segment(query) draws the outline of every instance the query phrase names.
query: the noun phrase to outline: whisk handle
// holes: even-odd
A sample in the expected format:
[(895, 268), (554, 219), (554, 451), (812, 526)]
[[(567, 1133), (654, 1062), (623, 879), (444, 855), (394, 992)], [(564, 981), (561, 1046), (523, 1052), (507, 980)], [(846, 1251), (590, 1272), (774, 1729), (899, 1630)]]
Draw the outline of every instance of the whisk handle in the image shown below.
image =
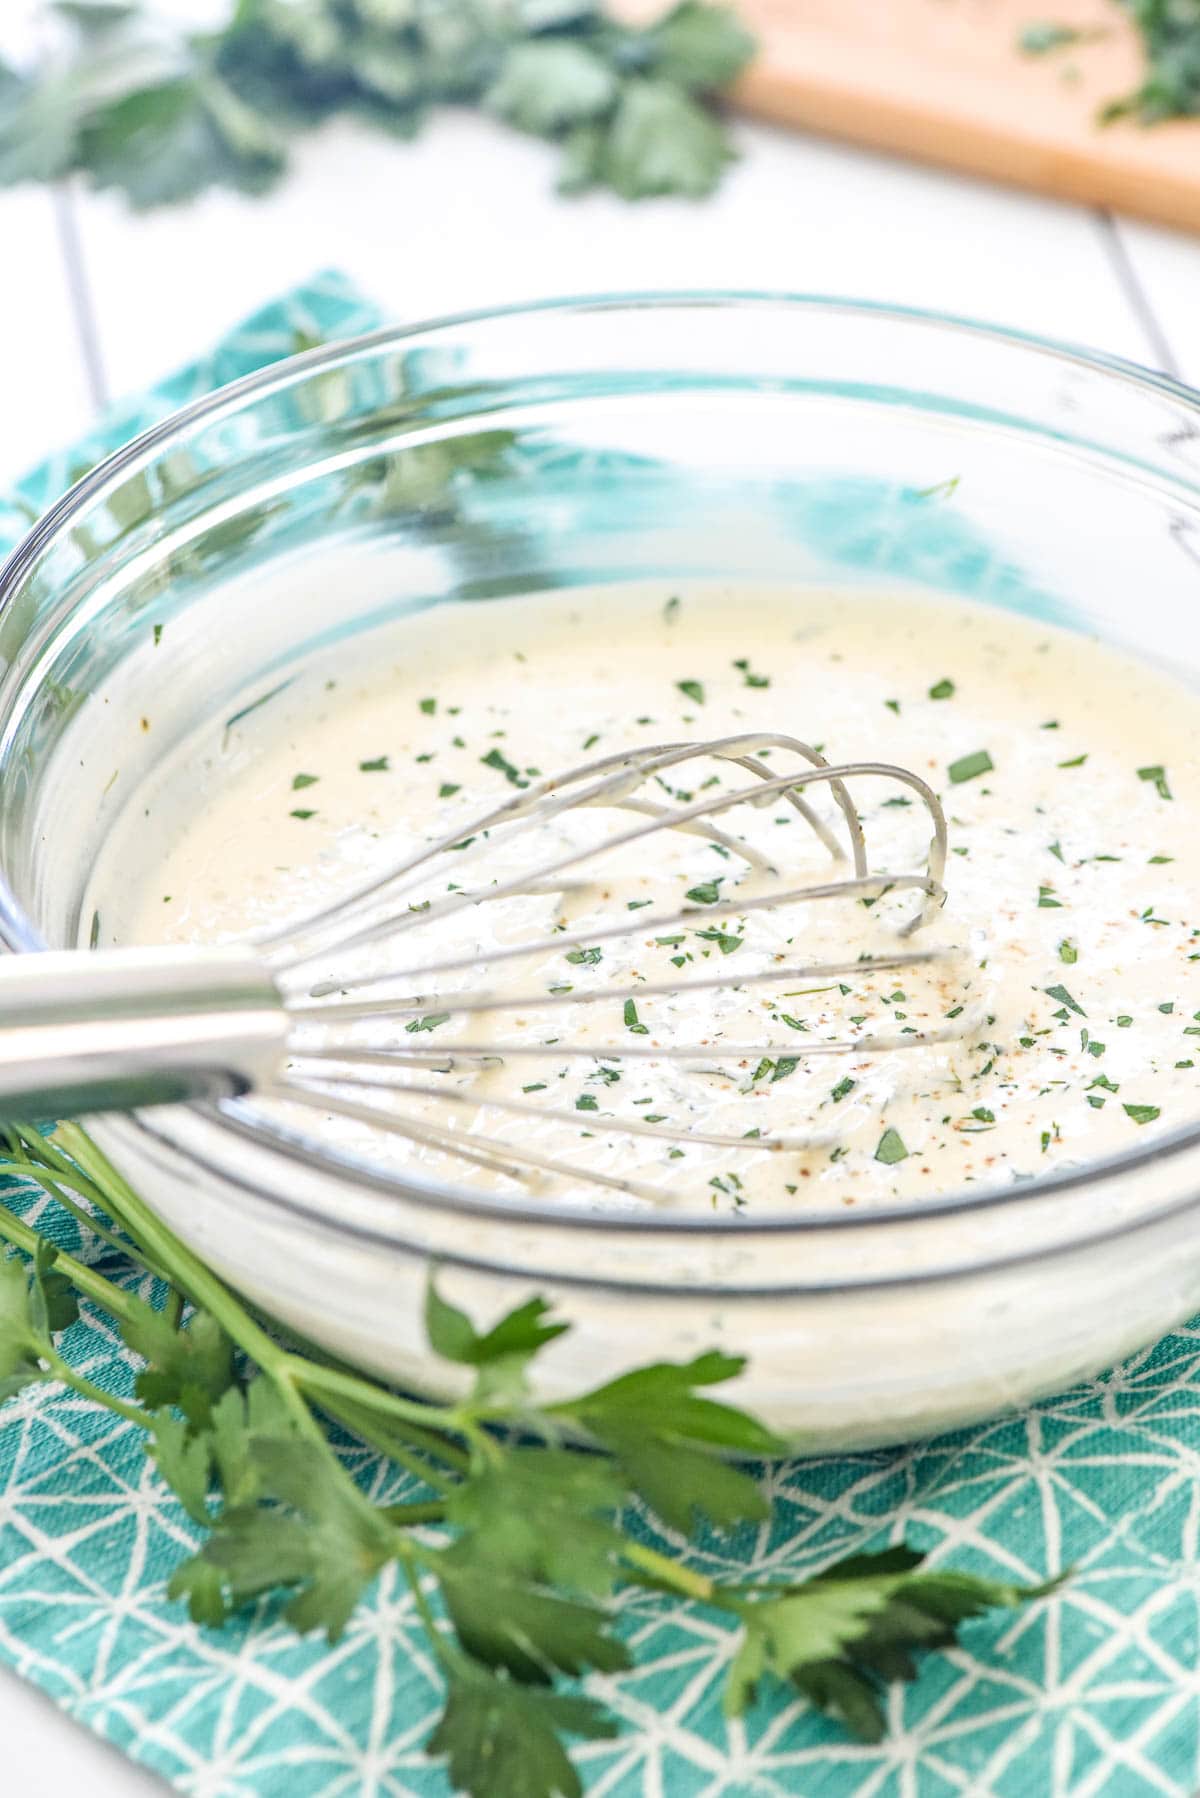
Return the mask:
[(277, 1071), (285, 1050), (288, 1018), (270, 973), (253, 953), (238, 949), (173, 948), (0, 955), (0, 1122), (37, 1120), (236, 1095), (264, 1083)]

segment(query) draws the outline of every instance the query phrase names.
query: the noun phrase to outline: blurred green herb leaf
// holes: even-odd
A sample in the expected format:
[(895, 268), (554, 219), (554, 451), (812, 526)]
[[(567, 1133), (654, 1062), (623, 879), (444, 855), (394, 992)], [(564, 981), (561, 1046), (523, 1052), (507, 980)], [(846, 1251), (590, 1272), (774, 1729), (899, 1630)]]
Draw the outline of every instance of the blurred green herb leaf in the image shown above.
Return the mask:
[(517, 0), (506, 6), (477, 8), (470, 0), (435, 0), (419, 8), (404, 0), (239, 0), (224, 31), (187, 31), (161, 20), (149, 0), (127, 5), (75, 1), (50, 7), (60, 26), (54, 47), (32, 72), (0, 66), (0, 185), (84, 173), (96, 187), (120, 189), (135, 208), (184, 201), (214, 185), (258, 194), (277, 180), (286, 165), (288, 134), (337, 114), (356, 114), (402, 137), (418, 132), (430, 107), (446, 102), (478, 104), (520, 129), (563, 145), (562, 187), (568, 193), (606, 184), (628, 199), (669, 193), (698, 197), (711, 192), (733, 152), (711, 98), (737, 76), (753, 54), (753, 42), (728, 8), (705, 0), (684, 0), (646, 30), (618, 24), (597, 0)]

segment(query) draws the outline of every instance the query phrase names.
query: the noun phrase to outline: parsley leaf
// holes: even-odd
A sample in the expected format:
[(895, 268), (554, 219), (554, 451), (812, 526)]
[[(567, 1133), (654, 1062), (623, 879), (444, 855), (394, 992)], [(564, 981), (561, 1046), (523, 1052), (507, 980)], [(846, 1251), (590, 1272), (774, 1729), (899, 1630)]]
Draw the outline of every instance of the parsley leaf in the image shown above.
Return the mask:
[(565, 1733), (593, 1740), (612, 1738), (618, 1732), (615, 1721), (594, 1699), (560, 1693), (483, 1671), (465, 1658), (450, 1662), (446, 1707), (426, 1745), (429, 1754), (448, 1756), (447, 1772), (452, 1789), (491, 1798), (582, 1798), (583, 1786), (559, 1739)]
[(711, 113), (673, 82), (633, 77), (625, 83), (599, 159), (599, 169), (605, 181), (621, 197), (628, 200), (675, 194), (698, 198), (711, 194), (734, 153), (728, 135)]
[(498, 77), (485, 96), (485, 104), (495, 113), (521, 129), (537, 135), (552, 135), (567, 127), (598, 118), (607, 112), (617, 96), (618, 80), (613, 68), (595, 51), (576, 41), (547, 38), (516, 45), (503, 60)]
[(659, 75), (692, 92), (715, 92), (735, 80), (755, 51), (755, 42), (738, 20), (734, 11), (727, 6), (704, 4), (699, 0), (682, 0), (653, 26), (643, 41)]
[(568, 1326), (560, 1322), (546, 1322), (550, 1307), (542, 1298), (533, 1298), (505, 1315), (497, 1324), (481, 1335), (476, 1330), (467, 1314), (441, 1297), (432, 1278), (426, 1289), (425, 1323), (430, 1345), (444, 1359), (476, 1367), (516, 1354), (530, 1358), (548, 1343), (564, 1333)]
[(668, 1439), (756, 1454), (779, 1452), (779, 1439), (750, 1416), (701, 1394), (698, 1390), (734, 1379), (745, 1368), (744, 1358), (711, 1350), (686, 1363), (656, 1363), (621, 1376), (572, 1401), (549, 1407), (554, 1415), (571, 1417), (602, 1439), (611, 1430), (630, 1430), (646, 1435), (662, 1434)]
[(922, 1571), (920, 1555), (900, 1546), (874, 1554), (853, 1556), (778, 1596), (753, 1599), (739, 1607), (745, 1634), (730, 1671), (725, 1707), (728, 1714), (739, 1715), (752, 1700), (764, 1673), (789, 1682), (820, 1708), (840, 1718), (861, 1740), (879, 1741), (885, 1727), (879, 1692), (882, 1679), (913, 1676), (912, 1652), (953, 1645), (959, 1624), (994, 1607), (1012, 1607), (1038, 1592), (950, 1571)]

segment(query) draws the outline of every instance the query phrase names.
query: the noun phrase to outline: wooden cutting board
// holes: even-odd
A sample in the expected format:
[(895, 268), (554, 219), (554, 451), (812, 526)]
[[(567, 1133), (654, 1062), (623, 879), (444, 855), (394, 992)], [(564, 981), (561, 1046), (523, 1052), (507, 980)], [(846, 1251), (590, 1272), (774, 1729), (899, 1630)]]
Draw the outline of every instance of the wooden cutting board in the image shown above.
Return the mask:
[[(1056, 195), (1200, 231), (1200, 118), (1144, 128), (1127, 120), (1102, 128), (1095, 119), (1101, 105), (1139, 84), (1143, 62), (1139, 37), (1112, 0), (737, 0), (739, 13), (759, 38), (762, 52), (734, 90), (735, 103), (755, 115)], [(1017, 42), (1026, 26), (1049, 21), (1105, 32), (1102, 39), (1038, 56), (1021, 53)]]

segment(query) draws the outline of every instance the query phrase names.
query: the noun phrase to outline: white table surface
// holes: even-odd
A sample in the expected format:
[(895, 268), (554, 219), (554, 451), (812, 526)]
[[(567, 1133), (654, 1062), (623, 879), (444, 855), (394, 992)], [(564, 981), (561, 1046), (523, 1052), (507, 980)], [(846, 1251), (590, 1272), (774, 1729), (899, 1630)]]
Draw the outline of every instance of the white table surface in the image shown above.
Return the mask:
[[(741, 127), (742, 158), (713, 202), (623, 204), (603, 195), (566, 203), (553, 196), (553, 154), (471, 116), (447, 114), (414, 146), (339, 125), (300, 146), (291, 179), (265, 202), (215, 194), (186, 209), (134, 218), (113, 197), (27, 189), (0, 193), (0, 483), (86, 426), (105, 399), (146, 384), (192, 354), (257, 304), (321, 267), (340, 266), (398, 320), (549, 294), (705, 286), (786, 288), (885, 298), (959, 312), (1093, 345), (1200, 383), (1200, 241), (765, 128)], [(48, 1701), (7, 1673), (0, 1675), (1, 1790), (26, 1798), (56, 1798), (80, 1788), (92, 1798), (146, 1798), (163, 1787), (56, 1713)]]

